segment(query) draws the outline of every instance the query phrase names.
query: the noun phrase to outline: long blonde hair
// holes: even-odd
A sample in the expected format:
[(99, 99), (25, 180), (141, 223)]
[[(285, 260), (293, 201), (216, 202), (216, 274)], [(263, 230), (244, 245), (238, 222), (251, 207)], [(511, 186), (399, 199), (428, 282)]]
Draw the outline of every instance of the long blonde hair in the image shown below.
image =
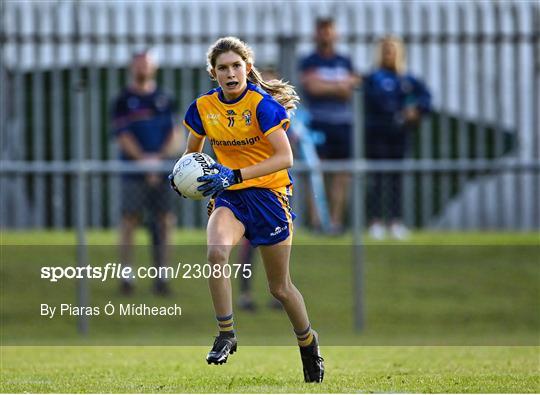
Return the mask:
[(252, 83), (257, 85), (267, 92), (289, 112), (296, 109), (296, 103), (300, 100), (293, 86), (286, 81), (274, 79), (275, 80), (265, 81), (258, 70), (254, 67), (254, 55), (252, 50), (246, 43), (235, 37), (222, 37), (215, 42), (209, 49), (207, 53), (207, 70), (213, 80), (214, 79), (212, 71), (215, 67), (218, 56), (227, 52), (232, 51), (241, 57), (243, 61), (252, 65), (251, 70), (246, 77)]
[(406, 52), (404, 43), (402, 39), (396, 36), (388, 35), (381, 38), (378, 43), (376, 49), (376, 66), (381, 67), (383, 63), (383, 47), (386, 43), (395, 45), (396, 50), (396, 55), (394, 67), (396, 72), (399, 74), (405, 73), (406, 69)]

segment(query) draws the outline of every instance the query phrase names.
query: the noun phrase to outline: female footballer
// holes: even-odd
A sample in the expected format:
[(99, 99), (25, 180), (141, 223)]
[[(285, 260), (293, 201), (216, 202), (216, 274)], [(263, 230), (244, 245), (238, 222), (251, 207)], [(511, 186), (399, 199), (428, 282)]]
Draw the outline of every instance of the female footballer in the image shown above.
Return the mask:
[[(207, 227), (207, 258), (210, 265), (227, 265), (232, 248), (245, 236), (253, 246), (259, 246), (265, 268), (270, 291), (282, 304), (291, 322), (299, 343), (305, 382), (322, 382), (324, 373), (323, 361), (319, 350), (317, 333), (311, 328), (303, 298), (291, 281), (289, 267), (294, 215), (287, 201), (293, 185), (287, 169), (293, 165), (293, 156), (286, 133), (289, 123), (287, 111), (294, 109), (298, 98), (292, 86), (282, 81), (275, 80), (264, 82), (253, 63), (253, 52), (245, 43), (233, 36), (218, 39), (210, 48), (207, 54), (207, 69), (211, 77), (219, 86), (196, 99), (187, 110), (184, 123), (189, 131), (186, 153), (201, 152), (207, 136), (217, 157), (216, 174), (200, 177), (199, 181), (206, 182), (198, 188), (207, 196), (214, 196), (209, 205), (211, 212)], [(231, 282), (228, 277), (210, 277), (209, 286), (216, 315), (219, 333), (207, 358), (207, 363), (222, 364), (238, 349), (234, 327)]]

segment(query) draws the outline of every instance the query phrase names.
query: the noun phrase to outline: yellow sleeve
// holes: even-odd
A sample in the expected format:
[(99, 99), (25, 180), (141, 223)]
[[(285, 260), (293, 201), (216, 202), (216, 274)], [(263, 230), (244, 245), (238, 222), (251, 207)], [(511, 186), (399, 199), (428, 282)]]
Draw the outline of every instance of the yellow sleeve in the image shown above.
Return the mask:
[(283, 128), (286, 132), (289, 127), (290, 123), (290, 120), (288, 119), (283, 119), (279, 124), (266, 131), (264, 134), (264, 136), (268, 136), (269, 135), (275, 131), (281, 129), (279, 128)]

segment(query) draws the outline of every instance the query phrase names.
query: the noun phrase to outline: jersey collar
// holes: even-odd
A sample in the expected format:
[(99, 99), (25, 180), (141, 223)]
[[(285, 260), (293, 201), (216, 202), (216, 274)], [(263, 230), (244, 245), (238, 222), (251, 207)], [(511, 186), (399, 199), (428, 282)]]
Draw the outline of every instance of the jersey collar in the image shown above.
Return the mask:
[(230, 101), (227, 101), (225, 98), (221, 87), (218, 88), (218, 96), (219, 100), (225, 104), (234, 104), (238, 102), (243, 99), (247, 92), (250, 88), (250, 84), (249, 80), (245, 89), (240, 96), (237, 97), (237, 98)]

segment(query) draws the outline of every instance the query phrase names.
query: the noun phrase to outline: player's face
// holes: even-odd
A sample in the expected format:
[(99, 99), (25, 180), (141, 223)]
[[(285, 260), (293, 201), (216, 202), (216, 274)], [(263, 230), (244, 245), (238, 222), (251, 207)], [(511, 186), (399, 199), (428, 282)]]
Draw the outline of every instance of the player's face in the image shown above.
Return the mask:
[(227, 100), (233, 100), (242, 94), (247, 85), (247, 75), (251, 69), (251, 65), (246, 63), (238, 54), (232, 51), (229, 51), (218, 56), (216, 60), (216, 64), (213, 70), (213, 74), (223, 91), (224, 95)]

